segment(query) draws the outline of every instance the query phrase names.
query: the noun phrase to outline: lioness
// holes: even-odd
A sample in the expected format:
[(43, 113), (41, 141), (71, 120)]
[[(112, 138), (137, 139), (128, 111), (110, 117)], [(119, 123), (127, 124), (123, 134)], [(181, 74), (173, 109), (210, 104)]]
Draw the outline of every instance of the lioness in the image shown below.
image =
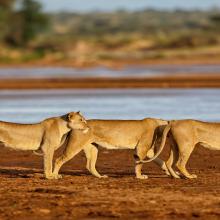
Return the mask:
[(46, 178), (49, 179), (58, 178), (58, 176), (52, 174), (52, 162), (54, 151), (60, 147), (65, 141), (68, 133), (73, 129), (82, 130), (88, 129), (85, 119), (78, 113), (72, 112), (68, 114), (60, 117), (55, 117), (47, 119), (39, 123), (35, 124), (20, 124), (0, 121), (0, 143), (7, 147), (18, 150), (42, 150), (44, 157), (44, 173)]
[[(170, 121), (168, 128), (170, 130), (169, 137), (171, 148), (170, 154), (169, 158), (166, 163), (168, 169), (171, 175), (175, 178), (181, 178), (171, 167), (175, 164), (182, 174), (187, 178), (197, 178), (196, 174), (191, 174), (187, 171), (186, 166), (188, 160), (194, 148), (198, 144), (208, 149), (213, 150), (220, 150), (220, 123), (211, 123), (194, 120), (178, 120), (174, 121)], [(163, 148), (165, 143), (162, 143), (163, 146), (160, 146), (160, 152)], [(144, 162), (146, 161), (141, 161)]]
[[(71, 132), (69, 141), (63, 154), (55, 161), (54, 175), (57, 176), (61, 167), (64, 163), (68, 161), (72, 158), (82, 150), (85, 152), (87, 159), (87, 169), (95, 176), (100, 178), (103, 177), (107, 177), (104, 175), (100, 175), (95, 167), (97, 158), (98, 151), (96, 146), (100, 146), (109, 149), (134, 149), (136, 152), (136, 156), (139, 160), (143, 160), (146, 156), (151, 157), (155, 154), (152, 150), (149, 151), (154, 143), (155, 138), (157, 134), (157, 128), (161, 127), (161, 126), (165, 127), (167, 125), (167, 121), (156, 119), (147, 118), (142, 120), (87, 120), (87, 124), (90, 128), (87, 133), (82, 133), (81, 131), (77, 131)], [(140, 163), (135, 166), (136, 177), (142, 179), (146, 179), (147, 175), (141, 175), (142, 164)], [(169, 174), (169, 173), (164, 162), (158, 158), (154, 159), (157, 164)]]

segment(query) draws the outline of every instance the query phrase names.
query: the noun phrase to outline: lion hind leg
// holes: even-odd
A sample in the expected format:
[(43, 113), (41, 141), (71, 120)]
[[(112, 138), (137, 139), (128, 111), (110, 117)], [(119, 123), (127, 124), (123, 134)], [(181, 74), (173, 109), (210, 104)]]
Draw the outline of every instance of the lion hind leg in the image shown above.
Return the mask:
[(84, 151), (87, 159), (87, 163), (86, 167), (91, 173), (93, 175), (99, 178), (104, 178), (108, 176), (104, 175), (101, 175), (96, 169), (96, 163), (98, 155), (98, 150), (95, 145), (90, 144), (88, 145), (84, 148)]
[[(151, 162), (153, 162), (157, 165), (164, 171), (165, 171), (165, 172), (169, 177), (170, 175), (170, 173), (167, 167), (165, 162), (161, 159), (158, 157), (156, 158)], [(154, 155), (154, 151), (155, 150), (151, 149), (147, 152), (147, 157), (150, 158), (152, 158)]]
[(170, 176), (171, 174), (165, 162), (166, 161), (161, 160), (163, 159), (157, 158), (152, 161), (153, 162), (161, 168), (166, 174), (166, 175)]
[(173, 178), (180, 178), (180, 176), (174, 171), (172, 167), (174, 163), (174, 159), (176, 158), (177, 154), (177, 152), (173, 151), (175, 150), (171, 148), (170, 151), (170, 155), (167, 161), (166, 160), (166, 165), (170, 173)]
[(172, 136), (169, 138), (170, 144), (170, 148), (169, 157), (167, 161), (166, 160), (166, 165), (170, 173), (173, 178), (178, 178), (178, 179), (180, 178), (179, 173), (178, 173), (173, 169), (173, 165), (176, 164), (176, 163), (178, 159), (178, 150), (177, 145)]
[(148, 176), (147, 175), (143, 175), (142, 173), (142, 169), (143, 165), (141, 162), (140, 164), (136, 164), (135, 169), (136, 178), (139, 179), (148, 179)]
[[(144, 160), (146, 158), (148, 150), (151, 147), (148, 147), (148, 143), (146, 143), (146, 140), (145, 142), (143, 138), (138, 144), (136, 148), (135, 159), (140, 160)], [(142, 172), (143, 163), (139, 163), (135, 165), (135, 170), (136, 178), (141, 179), (148, 179), (148, 176), (147, 175), (143, 175)]]

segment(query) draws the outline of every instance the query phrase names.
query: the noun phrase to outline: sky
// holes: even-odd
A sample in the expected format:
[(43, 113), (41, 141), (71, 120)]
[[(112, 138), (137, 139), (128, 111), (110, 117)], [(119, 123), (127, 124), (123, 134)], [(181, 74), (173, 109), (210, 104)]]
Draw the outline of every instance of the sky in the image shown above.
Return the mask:
[(173, 9), (188, 9), (186, 10), (195, 9), (205, 9), (217, 7), (220, 8), (220, 0), (36, 0), (42, 3), (45, 11), (70, 11), (85, 12), (97, 10), (102, 11), (111, 11), (121, 9), (134, 10), (138, 10), (146, 8), (164, 9), (168, 10)]

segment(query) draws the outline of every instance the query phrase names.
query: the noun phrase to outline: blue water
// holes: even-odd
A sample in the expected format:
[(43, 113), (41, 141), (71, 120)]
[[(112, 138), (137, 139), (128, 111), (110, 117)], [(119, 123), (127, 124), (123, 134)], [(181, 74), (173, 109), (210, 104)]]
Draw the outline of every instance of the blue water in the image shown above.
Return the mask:
[(48, 117), (59, 115), (72, 111), (76, 111), (80, 110), (88, 119), (94, 118), (109, 119), (140, 119), (146, 117), (154, 117), (168, 119), (176, 119), (191, 118), (209, 121), (220, 121), (220, 89), (193, 89), (189, 90), (179, 89), (156, 89), (118, 90), (112, 89), (114, 90), (44, 90), (12, 91), (0, 90), (0, 120), (25, 123), (29, 123), (36, 122)]

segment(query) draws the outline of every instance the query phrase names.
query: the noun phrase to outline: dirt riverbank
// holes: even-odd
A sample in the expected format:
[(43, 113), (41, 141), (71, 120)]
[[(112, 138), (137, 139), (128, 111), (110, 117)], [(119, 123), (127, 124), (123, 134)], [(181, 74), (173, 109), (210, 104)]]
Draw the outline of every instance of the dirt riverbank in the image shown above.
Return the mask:
[(192, 75), (192, 76), (181, 74), (182, 75), (166, 76), (147, 77), (137, 78), (122, 78), (116, 77), (114, 78), (110, 77), (74, 78), (68, 78), (46, 79), (0, 79), (0, 89), (93, 89), (98, 88), (102, 89), (109, 88), (162, 88), (220, 88), (220, 74), (214, 74)]
[(134, 164), (132, 152), (124, 150), (120, 151), (106, 151), (102, 150), (99, 155), (97, 167), (100, 173), (109, 175), (108, 179), (98, 179), (90, 175), (85, 168), (85, 158), (83, 153), (81, 153), (63, 167), (64, 178), (60, 180), (48, 180), (43, 179), (42, 170), (42, 158), (34, 155), (28, 152), (22, 152), (10, 151), (1, 147), (0, 172), (0, 219), (8, 220), (45, 219), (108, 219), (116, 218), (129, 219), (207, 219), (216, 220), (220, 218), (220, 154), (218, 151), (211, 151), (200, 148), (196, 149), (192, 156), (188, 165), (190, 172), (198, 175), (198, 179), (190, 180), (181, 179), (177, 180), (166, 177), (163, 172), (153, 164), (149, 164), (145, 165), (144, 172), (149, 175), (149, 179), (145, 180), (138, 180), (134, 178)]

